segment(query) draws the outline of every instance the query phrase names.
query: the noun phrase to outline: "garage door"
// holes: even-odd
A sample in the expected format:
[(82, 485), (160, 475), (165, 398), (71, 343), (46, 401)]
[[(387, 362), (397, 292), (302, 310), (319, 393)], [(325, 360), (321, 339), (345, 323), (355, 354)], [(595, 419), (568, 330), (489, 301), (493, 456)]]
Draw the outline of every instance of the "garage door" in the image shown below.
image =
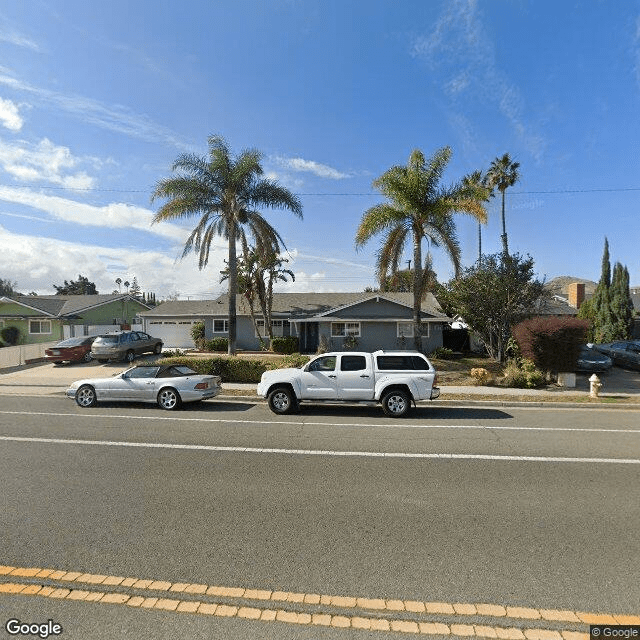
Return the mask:
[(147, 322), (147, 331), (150, 335), (163, 341), (164, 348), (194, 348), (194, 343), (191, 334), (192, 327), (198, 320), (155, 320)]

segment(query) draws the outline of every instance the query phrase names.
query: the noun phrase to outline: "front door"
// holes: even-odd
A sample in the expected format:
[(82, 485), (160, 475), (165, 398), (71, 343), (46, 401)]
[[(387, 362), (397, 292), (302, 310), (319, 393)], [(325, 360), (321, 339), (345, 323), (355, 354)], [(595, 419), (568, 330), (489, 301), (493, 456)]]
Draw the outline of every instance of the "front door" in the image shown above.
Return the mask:
[(317, 351), (319, 339), (319, 327), (317, 322), (310, 322), (308, 323), (302, 323), (304, 334), (304, 343), (303, 347), (306, 352), (314, 353)]

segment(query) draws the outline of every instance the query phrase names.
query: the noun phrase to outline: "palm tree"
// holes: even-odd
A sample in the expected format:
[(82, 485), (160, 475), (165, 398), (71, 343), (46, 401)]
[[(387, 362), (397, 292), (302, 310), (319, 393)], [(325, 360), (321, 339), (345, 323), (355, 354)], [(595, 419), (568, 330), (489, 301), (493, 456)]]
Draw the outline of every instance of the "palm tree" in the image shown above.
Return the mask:
[(506, 189), (514, 185), (520, 179), (520, 175), (518, 171), (520, 164), (511, 160), (509, 154), (505, 153), (502, 157), (498, 157), (492, 162), (487, 174), (487, 183), (489, 187), (498, 189), (502, 195), (502, 235), (503, 253), (505, 256), (509, 255), (506, 229), (505, 214), (505, 197)]
[(236, 242), (246, 240), (247, 233), (259, 244), (275, 248), (285, 244), (279, 234), (255, 208), (262, 207), (288, 209), (302, 219), (302, 207), (298, 198), (275, 181), (261, 178), (263, 171), (261, 164), (262, 154), (255, 149), (245, 150), (234, 158), (224, 138), (211, 135), (208, 140), (209, 154), (207, 158), (188, 153), (179, 156), (172, 166), (173, 176), (158, 181), (151, 199), (163, 198), (167, 201), (154, 216), (152, 223), (200, 216), (198, 223), (186, 241), (182, 258), (194, 249), (199, 255), (199, 269), (204, 268), (208, 262), (211, 243), (214, 236), (221, 236), (228, 241), (228, 257), (229, 279), (228, 292), (229, 338), (228, 354), (233, 355), (236, 350), (236, 295), (238, 290)]
[(122, 279), (118, 277), (118, 278), (115, 279), (115, 283), (119, 286), (118, 287), (119, 292), (121, 287), (122, 281)]
[[(480, 170), (477, 170), (465, 176), (462, 181), (463, 186), (473, 190), (486, 189), (486, 197), (481, 198), (483, 202), (487, 202), (493, 195), (493, 189), (489, 187), (487, 175), (483, 175)], [(482, 258), (482, 242), (481, 231), (483, 222), (478, 221), (478, 265), (480, 265)], [(479, 190), (478, 193), (480, 195)]]
[(389, 201), (373, 206), (365, 212), (356, 233), (356, 247), (360, 248), (375, 235), (384, 233), (385, 237), (377, 256), (377, 277), (382, 287), (388, 274), (396, 274), (406, 242), (410, 237), (413, 245), (413, 312), (415, 347), (421, 350), (421, 302), (424, 291), (422, 256), (422, 240), (427, 239), (436, 247), (442, 246), (452, 261), (457, 276), (460, 270), (460, 249), (453, 217), (454, 212), (466, 213), (484, 223), (487, 215), (482, 203), (486, 195), (486, 189), (477, 185), (458, 183), (445, 187), (440, 184), (444, 172), (452, 153), (449, 147), (438, 149), (428, 161), (420, 150), (413, 150), (406, 166), (394, 166), (372, 183)]

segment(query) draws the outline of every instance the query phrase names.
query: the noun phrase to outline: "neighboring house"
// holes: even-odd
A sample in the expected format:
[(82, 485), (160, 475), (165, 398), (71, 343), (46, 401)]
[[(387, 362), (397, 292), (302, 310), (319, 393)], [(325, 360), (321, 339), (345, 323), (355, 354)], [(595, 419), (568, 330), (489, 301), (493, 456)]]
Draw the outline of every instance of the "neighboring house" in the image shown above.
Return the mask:
[(3, 327), (16, 326), (20, 332), (19, 344), (29, 344), (56, 341), (75, 336), (86, 335), (94, 335), (120, 329), (124, 325), (140, 324), (139, 312), (149, 310), (149, 306), (126, 294), (99, 294), (95, 295), (63, 295), (0, 297), (0, 331)]
[[(272, 309), (273, 336), (298, 336), (301, 352), (314, 353), (322, 343), (328, 350), (340, 350), (350, 344), (362, 350), (413, 348), (413, 295), (409, 293), (274, 293)], [(194, 346), (191, 334), (192, 325), (200, 320), (205, 323), (205, 338), (228, 337), (228, 299), (226, 293), (215, 300), (183, 301), (167, 301), (152, 310), (141, 312), (145, 331), (162, 339), (167, 347), (189, 348)], [(423, 351), (428, 353), (442, 345), (442, 329), (451, 321), (443, 313), (433, 295), (428, 294), (422, 304), (423, 336)], [(246, 300), (238, 294), (237, 299), (237, 347), (242, 350), (260, 350), (260, 341), (251, 318)], [(255, 313), (262, 327), (261, 333), (266, 334), (258, 304)]]

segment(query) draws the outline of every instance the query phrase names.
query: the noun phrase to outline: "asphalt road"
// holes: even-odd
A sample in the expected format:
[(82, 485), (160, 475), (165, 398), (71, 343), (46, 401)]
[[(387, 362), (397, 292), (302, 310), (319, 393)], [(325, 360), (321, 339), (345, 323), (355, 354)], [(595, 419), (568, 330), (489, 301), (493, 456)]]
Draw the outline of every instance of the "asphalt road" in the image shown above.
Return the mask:
[[(154, 406), (114, 404), (83, 410), (64, 398), (3, 397), (0, 402), (0, 565), (55, 569), (70, 572), (306, 594), (328, 594), (376, 599), (448, 603), (490, 603), (506, 607), (636, 614), (640, 611), (640, 428), (637, 411), (577, 409), (420, 408), (407, 420), (389, 420), (376, 408), (332, 406), (306, 407), (300, 415), (275, 417), (264, 404), (212, 401), (171, 414)], [(304, 638), (381, 637), (370, 632), (186, 614), (0, 593), (1, 623), (13, 616), (28, 621), (53, 619), (64, 626), (63, 638)], [(46, 579), (26, 578), (29, 584), (50, 584)], [(0, 586), (15, 577), (0, 575)]]

